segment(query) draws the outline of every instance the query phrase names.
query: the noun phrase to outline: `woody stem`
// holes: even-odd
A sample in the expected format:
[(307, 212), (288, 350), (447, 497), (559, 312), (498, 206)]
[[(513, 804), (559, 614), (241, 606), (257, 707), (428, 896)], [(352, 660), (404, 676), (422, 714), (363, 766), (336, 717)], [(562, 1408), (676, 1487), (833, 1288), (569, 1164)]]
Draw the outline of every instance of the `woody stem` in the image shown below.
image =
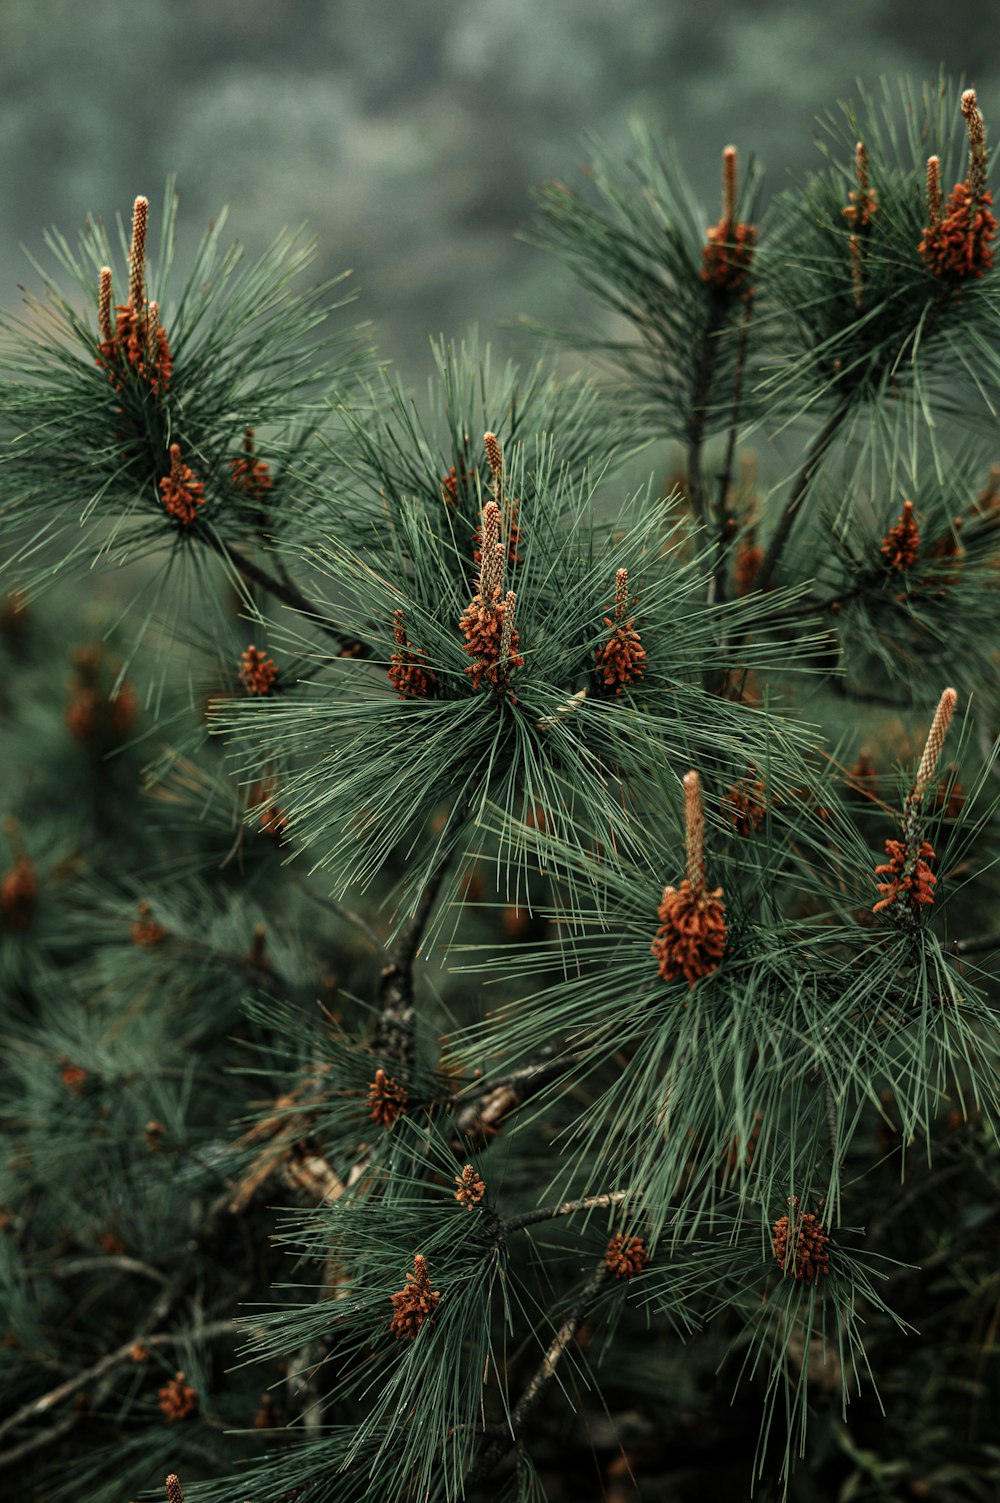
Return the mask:
[[(726, 549), (730, 520), (727, 503), (735, 452), (746, 357), (753, 303), (752, 296), (748, 294), (744, 306), (734, 379), (732, 403), (725, 455), (719, 478), (715, 520), (716, 539), (714, 574), (709, 586), (711, 602), (715, 605), (724, 604), (727, 593), (726, 568)], [(710, 692), (721, 692), (726, 676), (719, 669), (711, 669), (705, 675), (705, 687)]]
[(755, 582), (758, 590), (766, 589), (772, 578), (789, 536), (799, 514), (806, 493), (822, 461), (833, 442), (849, 410), (849, 397), (845, 394), (840, 399), (825, 423), (808, 448), (804, 462), (785, 504), (785, 508), (772, 536)]
[(623, 1203), (627, 1195), (626, 1191), (617, 1191), (570, 1200), (557, 1205), (531, 1210), (507, 1219), (503, 1223), (503, 1232), (517, 1231), (538, 1223), (587, 1210), (607, 1209)]
[(709, 397), (717, 350), (717, 340), (724, 319), (726, 303), (722, 297), (713, 294), (700, 348), (698, 367), (692, 396), (688, 429), (688, 495), (692, 509), (699, 522), (707, 522), (705, 489), (702, 476), (701, 459), (706, 417), (706, 405)]
[(481, 1450), (479, 1458), (468, 1479), (470, 1487), (486, 1481), (509, 1450), (517, 1443), (531, 1416), (556, 1374), (560, 1362), (579, 1331), (609, 1276), (603, 1257), (585, 1283), (575, 1304), (548, 1347), (541, 1362), (521, 1395), (510, 1416), (510, 1434), (492, 1440)]
[(235, 546), (208, 529), (197, 534), (208, 547), (225, 559), (242, 575), (256, 583), (276, 599), (303, 615), (310, 617), (323, 632), (334, 640), (340, 648), (352, 648), (358, 657), (367, 658), (374, 655), (374, 649), (369, 644), (361, 642), (324, 616), (323, 609), (307, 597), (282, 569), (283, 579), (273, 575)]

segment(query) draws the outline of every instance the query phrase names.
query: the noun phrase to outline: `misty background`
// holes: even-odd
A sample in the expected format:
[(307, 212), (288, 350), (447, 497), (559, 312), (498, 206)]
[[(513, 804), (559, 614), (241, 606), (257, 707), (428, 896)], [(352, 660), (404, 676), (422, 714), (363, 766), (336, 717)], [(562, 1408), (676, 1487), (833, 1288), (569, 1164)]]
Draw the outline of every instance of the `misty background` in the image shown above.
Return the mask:
[(430, 368), (428, 334), (462, 337), (473, 323), (501, 353), (537, 359), (538, 341), (502, 321), (573, 321), (574, 285), (555, 260), (514, 238), (531, 220), (530, 187), (555, 176), (576, 183), (590, 132), (612, 153), (627, 154), (630, 117), (640, 116), (677, 151), (712, 223), (719, 213), (719, 152), (730, 141), (764, 164), (770, 193), (818, 161), (815, 116), (856, 92), (857, 77), (875, 91), (881, 75), (935, 79), (941, 66), (975, 84), (994, 141), (1000, 128), (1000, 13), (994, 0), (751, 0), (373, 0), (0, 0), (4, 231), (0, 239), (0, 305), (16, 308), (19, 284), (38, 285), (18, 242), (52, 265), (42, 247), (42, 228), (55, 224), (73, 241), (87, 214), (128, 219), (135, 194), (146, 193), (157, 217), (167, 174), (178, 175), (180, 258), (224, 205), (229, 205), (228, 234), (256, 255), (285, 227), (308, 221), (317, 237), (319, 279), (351, 267), (359, 301), (346, 319), (372, 319), (381, 351), (409, 382), (421, 385)]

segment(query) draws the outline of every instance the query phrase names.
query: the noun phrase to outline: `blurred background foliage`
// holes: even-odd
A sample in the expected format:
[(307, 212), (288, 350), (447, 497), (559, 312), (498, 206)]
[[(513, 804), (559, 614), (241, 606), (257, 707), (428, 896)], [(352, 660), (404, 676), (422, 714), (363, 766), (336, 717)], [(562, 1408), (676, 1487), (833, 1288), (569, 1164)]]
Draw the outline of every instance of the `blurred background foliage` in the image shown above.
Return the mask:
[(27, 270), (18, 242), (38, 250), (42, 227), (56, 223), (71, 236), (87, 214), (127, 214), (137, 192), (158, 200), (165, 177), (176, 172), (181, 196), (181, 260), (222, 205), (230, 205), (229, 233), (256, 256), (282, 227), (308, 220), (319, 241), (319, 279), (351, 267), (383, 353), (406, 380), (423, 382), (429, 369), (428, 334), (459, 336), (474, 322), (503, 355), (537, 354), (530, 338), (496, 325), (524, 314), (543, 322), (565, 323), (577, 294), (556, 263), (514, 237), (531, 217), (530, 187), (553, 177), (572, 179), (589, 153), (581, 137), (593, 132), (613, 154), (627, 154), (632, 115), (673, 142), (699, 197), (712, 213), (718, 198), (719, 151), (729, 141), (770, 168), (765, 197), (816, 164), (814, 115), (882, 76), (936, 78), (940, 67), (974, 82), (987, 121), (1000, 115), (1000, 34), (990, 0), (835, 0), (805, 6), (793, 0), (702, 0), (426, 0), (410, 6), (387, 0), (89, 0), (1, 0), (0, 131), (4, 144), (4, 232), (0, 239), (0, 305), (14, 307)]

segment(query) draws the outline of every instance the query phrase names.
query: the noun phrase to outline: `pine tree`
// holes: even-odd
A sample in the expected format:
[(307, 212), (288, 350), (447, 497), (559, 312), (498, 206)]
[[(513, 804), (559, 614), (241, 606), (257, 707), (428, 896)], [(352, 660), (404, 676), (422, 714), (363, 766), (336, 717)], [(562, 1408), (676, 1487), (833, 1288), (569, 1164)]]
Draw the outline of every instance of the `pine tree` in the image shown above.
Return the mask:
[[(724, 148), (720, 218), (705, 215), (672, 158), (639, 131), (634, 163), (595, 162), (585, 189), (543, 188), (534, 233), (592, 294), (603, 322), (559, 336), (594, 356), (593, 378), (495, 367), (477, 345), (437, 345), (430, 401), (420, 409), (380, 365), (361, 328), (331, 327), (330, 287), (298, 291), (309, 245), (288, 235), (249, 268), (214, 228), (173, 290), (174, 189), (158, 217), (140, 197), (115, 249), (100, 224), (47, 242), (72, 290), (38, 266), (44, 292), (5, 325), (1, 518), (11, 594), (0, 617), (0, 701), (10, 775), (0, 892), (4, 1151), (0, 1165), (0, 1469), (24, 1500), (199, 1503), (701, 1496), (707, 1474), (723, 1496), (988, 1498), (996, 1401), (997, 1071), (996, 765), (1000, 468), (994, 462), (1000, 359), (985, 125), (974, 92), (941, 83), (829, 119), (825, 168), (762, 207), (760, 175)], [(658, 440), (675, 444), (676, 472), (631, 491), (623, 465)], [(92, 592), (112, 564), (127, 569), (129, 604)]]

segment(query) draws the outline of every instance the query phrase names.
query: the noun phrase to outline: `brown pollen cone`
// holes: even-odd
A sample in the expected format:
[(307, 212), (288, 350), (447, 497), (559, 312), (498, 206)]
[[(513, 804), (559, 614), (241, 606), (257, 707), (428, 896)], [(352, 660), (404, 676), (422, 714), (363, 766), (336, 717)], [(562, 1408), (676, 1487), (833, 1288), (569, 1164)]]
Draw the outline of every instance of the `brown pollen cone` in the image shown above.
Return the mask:
[(701, 280), (728, 295), (752, 296), (752, 290), (748, 278), (757, 239), (757, 230), (754, 225), (736, 221), (737, 180), (737, 152), (731, 145), (723, 151), (723, 213), (718, 223), (707, 230), (707, 242), (702, 251)]
[(764, 783), (759, 779), (747, 778), (728, 789), (722, 800), (722, 811), (732, 824), (737, 834), (745, 838), (760, 829), (767, 810)]
[(132, 373), (148, 384), (154, 392), (161, 394), (167, 390), (172, 372), (172, 358), (166, 332), (159, 320), (158, 303), (147, 301), (144, 279), (148, 200), (140, 196), (134, 202), (131, 245), (129, 253), (129, 298), (127, 304), (115, 306), (115, 319), (112, 327), (112, 273), (110, 267), (101, 267), (99, 275), (98, 306), (99, 334), (97, 364), (105, 370), (114, 389), (120, 392), (126, 375)]
[(62, 1056), (60, 1060), (61, 1067), (60, 1076), (63, 1085), (74, 1094), (83, 1095), (84, 1086), (88, 1073), (84, 1067), (73, 1064), (67, 1056)]
[(947, 733), (957, 705), (957, 691), (949, 685), (941, 694), (925, 743), (912, 788), (904, 804), (901, 840), (888, 839), (884, 846), (890, 861), (875, 867), (875, 875), (888, 879), (877, 884), (884, 896), (874, 906), (873, 911), (877, 912), (895, 903), (901, 895), (907, 899), (911, 916), (923, 905), (933, 904), (936, 879), (927, 863), (935, 857), (934, 849), (923, 837), (923, 801), (934, 778)]
[(748, 534), (739, 542), (734, 567), (734, 591), (738, 599), (746, 596), (753, 590), (764, 556), (764, 549), (754, 542), (752, 534)]
[(913, 502), (906, 500), (897, 521), (889, 530), (882, 541), (880, 550), (893, 570), (900, 572), (907, 572), (918, 559), (920, 550), (920, 535), (914, 514)]
[(398, 1117), (404, 1114), (409, 1100), (408, 1092), (405, 1086), (380, 1068), (376, 1070), (374, 1079), (369, 1086), (367, 1103), (370, 1118), (379, 1125), (387, 1127), (392, 1125)]
[(816, 1215), (812, 1213), (800, 1214), (798, 1197), (793, 1197), (789, 1202), (791, 1214), (780, 1218), (774, 1223), (772, 1243), (775, 1259), (784, 1274), (811, 1285), (820, 1277), (829, 1274), (829, 1254), (827, 1250), (830, 1239)]
[(997, 219), (991, 211), (992, 195), (986, 187), (987, 158), (983, 117), (978, 108), (975, 91), (971, 89), (963, 92), (961, 105), (969, 140), (969, 160), (966, 179), (954, 186), (942, 215), (940, 207), (940, 166), (938, 157), (929, 158), (927, 177), (929, 223), (918, 246), (918, 253), (935, 276), (955, 281), (980, 277), (993, 263), (992, 243), (997, 233)]
[(165, 1491), (167, 1503), (185, 1503), (184, 1495), (179, 1478), (176, 1474), (169, 1474), (165, 1480)]
[(262, 696), (268, 694), (278, 677), (279, 670), (275, 662), (268, 656), (251, 644), (241, 655), (238, 676), (243, 686), (248, 694)]
[(258, 812), (258, 827), (261, 833), (267, 834), (280, 843), (288, 830), (290, 821), (288, 815), (278, 801), (279, 790), (277, 781), (270, 777), (252, 786), (247, 795), (247, 807)]
[(456, 1186), (455, 1199), (466, 1208), (471, 1209), (482, 1200), (486, 1192), (486, 1184), (471, 1164), (467, 1164), (455, 1179)]
[(878, 208), (877, 194), (870, 186), (868, 156), (864, 143), (858, 142), (856, 147), (855, 160), (856, 177), (858, 186), (848, 194), (849, 204), (841, 210), (843, 216), (853, 230), (866, 230)]
[(247, 427), (245, 431), (242, 454), (231, 461), (231, 482), (234, 489), (242, 492), (252, 499), (261, 501), (274, 484), (268, 464), (255, 456), (254, 431), (252, 427)]
[(611, 1238), (605, 1251), (604, 1260), (606, 1268), (619, 1279), (627, 1280), (636, 1276), (644, 1270), (650, 1261), (649, 1254), (643, 1237), (628, 1236), (618, 1233)]
[(698, 979), (717, 969), (725, 951), (727, 935), (721, 887), (712, 892), (692, 889), (687, 880), (682, 880), (679, 890), (669, 885), (665, 890), (658, 911), (661, 923), (652, 945), (652, 952), (658, 963), (659, 974), (667, 982), (684, 976), (692, 987)]
[(404, 1289), (391, 1295), (394, 1313), (390, 1322), (390, 1329), (397, 1340), (405, 1338), (413, 1340), (426, 1320), (431, 1317), (440, 1299), (440, 1293), (431, 1289), (426, 1259), (419, 1254), (414, 1257), (414, 1271), (406, 1274), (406, 1285)]
[(159, 1406), (170, 1424), (192, 1416), (197, 1408), (197, 1394), (195, 1389), (187, 1384), (184, 1372), (178, 1370), (173, 1378), (158, 1392)]
[(393, 633), (395, 647), (387, 674), (391, 684), (401, 698), (430, 698), (438, 682), (433, 672), (423, 666), (425, 656), (408, 641), (403, 610), (395, 610)]
[(903, 841), (888, 839), (884, 844), (889, 861), (875, 867), (875, 874), (888, 879), (877, 884), (878, 890), (885, 895), (873, 907), (873, 912), (878, 912), (894, 903), (902, 894), (907, 897), (911, 906), (928, 905), (934, 902), (934, 890), (937, 880), (927, 863), (935, 857), (935, 850), (925, 839), (917, 847), (916, 859), (908, 858), (907, 845)]
[(704, 857), (704, 820), (700, 778), (693, 769), (684, 776), (687, 876), (678, 889), (665, 887), (658, 911), (661, 923), (651, 946), (661, 977), (668, 982), (684, 976), (692, 987), (698, 979), (717, 969), (725, 951), (727, 935), (721, 886), (710, 893), (706, 888)]
[(499, 589), (490, 606), (486, 604), (481, 594), (477, 593), (461, 617), (459, 625), (466, 642), (465, 651), (476, 660), (464, 671), (471, 677), (473, 689), (479, 689), (484, 679), (495, 689), (499, 690), (506, 687), (506, 676), (509, 671), (523, 665), (524, 659), (519, 650), (519, 636), (516, 626), (509, 631), (509, 650), (506, 661), (502, 661), (502, 647), (504, 643), (506, 618), (510, 608), (509, 599), (499, 599)]
[(24, 932), (30, 927), (36, 912), (39, 888), (36, 866), (24, 848), (17, 822), (9, 817), (4, 824), (14, 859), (13, 864), (0, 879), (0, 908), (5, 926), (14, 932)]
[(115, 664), (106, 660), (99, 646), (79, 648), (73, 655), (74, 672), (67, 686), (69, 695), (64, 718), (71, 735), (82, 744), (99, 749), (120, 745), (133, 729), (138, 711), (137, 695), (131, 681), (123, 679), (113, 699), (110, 692), (117, 673)]
[(204, 484), (198, 481), (193, 470), (182, 462), (180, 446), (174, 442), (169, 449), (171, 465), (169, 474), (159, 481), (163, 504), (167, 512), (187, 528), (196, 518), (198, 509), (204, 504)]
[(130, 927), (132, 942), (139, 947), (153, 947), (162, 943), (168, 936), (168, 930), (156, 921), (152, 916), (151, 906), (147, 900), (141, 900), (138, 905), (138, 916), (132, 923)]
[(644, 678), (647, 655), (639, 635), (634, 629), (634, 618), (625, 620), (629, 602), (627, 569), (622, 568), (616, 572), (616, 599), (614, 619), (604, 617), (604, 624), (611, 633), (609, 640), (595, 654), (596, 665), (605, 688), (612, 689), (616, 696), (621, 694), (622, 688)]

